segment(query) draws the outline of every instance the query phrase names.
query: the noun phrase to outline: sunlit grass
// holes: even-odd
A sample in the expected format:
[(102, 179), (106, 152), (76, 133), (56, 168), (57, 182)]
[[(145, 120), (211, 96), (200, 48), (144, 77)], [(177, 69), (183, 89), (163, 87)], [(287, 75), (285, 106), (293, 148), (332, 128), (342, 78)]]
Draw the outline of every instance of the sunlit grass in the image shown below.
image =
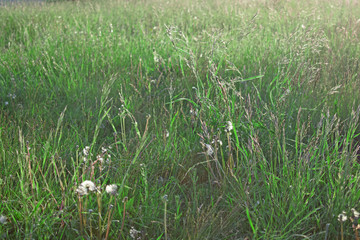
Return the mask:
[[(359, 59), (360, 9), (356, 1), (308, 1), (304, 2), (292, 1), (117, 1), (65, 1), (4, 5), (0, 7), (0, 126), (0, 238), (21, 239), (257, 239), (350, 239), (356, 234), (358, 217), (352, 208), (359, 209), (359, 123), (360, 101)], [(118, 189), (108, 195), (110, 186)], [(89, 185), (83, 181), (92, 181), (94, 188)]]

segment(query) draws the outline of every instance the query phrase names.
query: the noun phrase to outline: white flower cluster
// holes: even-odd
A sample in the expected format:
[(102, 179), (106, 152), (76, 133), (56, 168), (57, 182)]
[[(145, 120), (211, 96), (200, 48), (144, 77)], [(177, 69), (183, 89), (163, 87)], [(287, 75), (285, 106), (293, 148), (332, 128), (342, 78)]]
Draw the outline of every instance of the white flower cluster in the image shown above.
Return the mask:
[(226, 128), (225, 127), (225, 132), (229, 133), (233, 130), (233, 126), (231, 121), (227, 121)]
[(8, 94), (8, 97), (14, 100), (16, 98), (16, 94), (10, 94), (12, 93)]
[(142, 239), (139, 237), (140, 233), (142, 232), (137, 230), (133, 227), (131, 227), (130, 232), (130, 237), (133, 239)]
[[(80, 196), (87, 195), (91, 192), (96, 192), (100, 193), (100, 191), (93, 182), (89, 180), (84, 180), (86, 181), (82, 182), (76, 190), (76, 191)], [(117, 193), (118, 188), (116, 184), (112, 184), (106, 186), (105, 190), (107, 193), (113, 195), (114, 197)]]
[[(108, 163), (106, 164), (110, 163), (111, 159), (111, 156), (109, 152), (108, 154), (108, 149), (104, 147), (102, 147), (101, 150), (101, 154), (98, 154), (96, 157), (96, 158), (101, 164)], [(84, 163), (88, 161), (90, 156), (93, 155), (90, 153), (91, 147), (89, 146), (85, 146), (85, 147), (82, 151), (83, 161)], [(111, 149), (111, 147), (108, 148)]]
[(88, 157), (90, 154), (90, 147), (89, 146), (85, 146), (85, 147), (82, 152), (83, 154), (83, 161), (86, 162), (87, 162), (88, 158)]

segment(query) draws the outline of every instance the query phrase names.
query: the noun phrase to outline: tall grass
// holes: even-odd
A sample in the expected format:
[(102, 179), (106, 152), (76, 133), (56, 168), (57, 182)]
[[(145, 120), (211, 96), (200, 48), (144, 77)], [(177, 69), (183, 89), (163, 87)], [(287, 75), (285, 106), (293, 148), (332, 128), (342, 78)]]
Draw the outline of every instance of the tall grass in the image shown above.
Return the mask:
[[(359, 209), (359, 121), (360, 103), (359, 56), (360, 10), (358, 1), (215, 1), (114, 1), (67, 1), (1, 5), (0, 10), (0, 184), (1, 207), (0, 237), (14, 239), (303, 239), (351, 239), (354, 235), (358, 217), (355, 212), (351, 215), (350, 208)], [(112, 183), (118, 186), (117, 192), (111, 195), (105, 192)], [(341, 215), (339, 225), (338, 215), (344, 211), (352, 219), (353, 225)], [(84, 184), (85, 180), (93, 181), (94, 189)]]

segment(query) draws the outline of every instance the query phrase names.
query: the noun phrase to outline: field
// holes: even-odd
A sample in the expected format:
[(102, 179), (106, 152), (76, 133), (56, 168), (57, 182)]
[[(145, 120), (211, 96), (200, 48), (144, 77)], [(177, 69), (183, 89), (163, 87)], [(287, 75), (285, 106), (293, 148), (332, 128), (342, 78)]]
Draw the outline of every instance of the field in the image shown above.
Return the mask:
[(357, 224), (360, 208), (360, 124), (360, 2), (333, 0), (301, 1), (287, 0), (198, 0), (194, 1), (138, 0), (85, 1), (49, 1), (0, 5), (0, 239), (242, 239), (358, 239)]

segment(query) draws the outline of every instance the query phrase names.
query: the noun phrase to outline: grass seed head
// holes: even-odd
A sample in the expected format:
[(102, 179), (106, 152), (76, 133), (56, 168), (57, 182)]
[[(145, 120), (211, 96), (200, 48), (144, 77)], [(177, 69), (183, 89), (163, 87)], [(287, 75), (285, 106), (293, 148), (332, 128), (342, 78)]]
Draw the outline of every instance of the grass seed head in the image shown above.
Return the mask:
[(212, 146), (209, 144), (204, 144), (204, 145), (206, 149), (205, 154), (208, 156), (212, 156), (214, 154), (214, 150)]

